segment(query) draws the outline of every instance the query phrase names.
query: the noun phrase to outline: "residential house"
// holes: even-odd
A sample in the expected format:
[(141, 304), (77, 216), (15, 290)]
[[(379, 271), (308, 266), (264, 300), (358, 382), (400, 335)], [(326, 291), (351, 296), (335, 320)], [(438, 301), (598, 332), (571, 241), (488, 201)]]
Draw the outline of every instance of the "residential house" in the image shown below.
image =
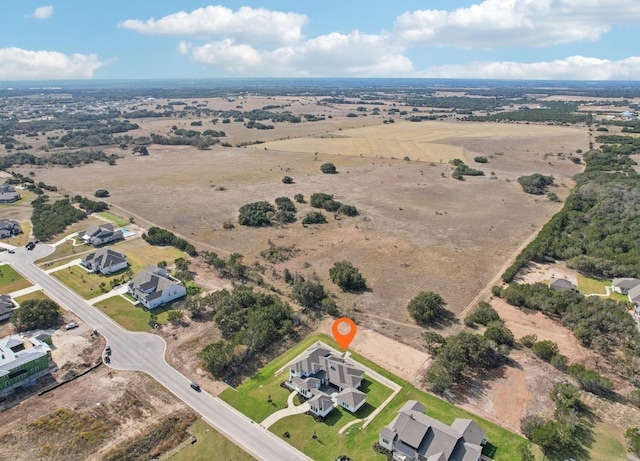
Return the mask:
[(0, 238), (8, 238), (22, 233), (21, 227), (18, 221), (9, 219), (0, 219)]
[[(361, 385), (365, 372), (341, 357), (334, 355), (329, 349), (322, 347), (321, 343), (316, 343), (298, 360), (289, 365), (289, 378), (286, 385), (310, 400), (311, 412), (322, 417), (326, 416), (336, 404), (352, 412), (356, 412), (366, 401), (366, 394), (358, 389)], [(332, 402), (329, 408), (327, 398)]]
[(414, 400), (408, 400), (388, 426), (383, 427), (379, 434), (379, 444), (391, 452), (395, 461), (477, 461), (481, 459), (482, 447), (487, 441), (485, 437), (486, 432), (472, 420), (458, 418), (450, 426), (426, 415), (424, 405)]
[(21, 197), (14, 187), (8, 184), (9, 183), (5, 183), (0, 185), (0, 203), (11, 203), (16, 201), (20, 199)]
[(124, 239), (122, 230), (114, 230), (113, 225), (110, 223), (98, 225), (89, 225), (86, 230), (78, 233), (78, 236), (84, 243), (93, 245), (95, 247), (108, 243)]
[(103, 275), (107, 275), (118, 271), (124, 269), (128, 266), (127, 256), (111, 249), (103, 248), (91, 253), (90, 253), (82, 258), (80, 264), (92, 272), (99, 273)]
[(51, 348), (44, 336), (51, 337), (39, 331), (38, 336), (27, 338), (21, 335), (14, 335), (0, 339), (0, 395), (6, 395), (18, 387), (33, 384), (36, 379), (50, 372), (50, 356)]
[(640, 314), (640, 284), (639, 284), (629, 290), (627, 294), (630, 302), (634, 304), (639, 312)]
[(10, 295), (0, 295), (0, 322), (9, 319), (12, 315), (15, 308), (15, 305)]
[(551, 278), (549, 283), (549, 287), (553, 290), (558, 291), (564, 291), (568, 290), (576, 292), (578, 291), (577, 286), (568, 280), (563, 278)]
[(640, 285), (640, 279), (632, 278), (614, 278), (612, 281), (612, 287), (614, 292), (621, 294), (628, 294), (631, 289)]
[(186, 296), (186, 289), (182, 282), (172, 277), (163, 269), (153, 265), (149, 265), (127, 284), (129, 294), (139, 301), (145, 308), (150, 310), (184, 296)]

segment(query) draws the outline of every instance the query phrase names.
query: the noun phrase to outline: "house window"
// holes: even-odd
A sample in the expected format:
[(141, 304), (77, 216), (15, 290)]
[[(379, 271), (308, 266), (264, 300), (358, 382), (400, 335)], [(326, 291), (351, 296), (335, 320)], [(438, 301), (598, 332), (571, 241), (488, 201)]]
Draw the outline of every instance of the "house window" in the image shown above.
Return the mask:
[(389, 444), (389, 440), (382, 438), (382, 442), (385, 444)]

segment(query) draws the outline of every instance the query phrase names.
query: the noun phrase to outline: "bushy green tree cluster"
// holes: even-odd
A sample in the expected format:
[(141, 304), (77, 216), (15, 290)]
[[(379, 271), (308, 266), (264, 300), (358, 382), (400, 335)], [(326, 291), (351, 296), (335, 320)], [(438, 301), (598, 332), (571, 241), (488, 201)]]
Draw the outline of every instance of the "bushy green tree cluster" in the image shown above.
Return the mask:
[(437, 293), (429, 291), (422, 291), (415, 296), (409, 303), (407, 307), (408, 312), (417, 323), (423, 326), (426, 326), (432, 323), (440, 320), (446, 317), (448, 313), (445, 307), (447, 302)]
[(86, 211), (87, 214), (108, 210), (109, 206), (108, 204), (102, 201), (95, 201), (88, 198), (77, 195), (73, 199), (74, 202), (77, 203), (80, 208)]
[(20, 304), (20, 308), (15, 310), (12, 315), (11, 320), (17, 331), (24, 331), (58, 326), (61, 322), (61, 318), (59, 307), (54, 301), (47, 299), (43, 300), (26, 300)]
[(85, 212), (71, 205), (68, 199), (62, 199), (50, 204), (47, 197), (42, 196), (32, 201), (33, 210), (31, 220), (33, 226), (32, 231), (36, 239), (45, 241), (64, 230), (68, 225), (83, 219), (87, 216)]
[(491, 322), (495, 321), (500, 320), (498, 312), (488, 303), (482, 300), (478, 305), (469, 315), (465, 317), (464, 322), (465, 325), (471, 327), (475, 326), (475, 324), (480, 324), (486, 326)]
[(342, 214), (346, 216), (357, 216), (359, 213), (356, 207), (352, 205), (347, 205), (333, 199), (333, 196), (325, 193), (313, 193), (310, 198), (310, 205), (315, 208), (321, 208), (329, 212), (337, 212), (338, 214)]
[(344, 291), (351, 291), (356, 292), (365, 290), (367, 287), (365, 278), (363, 277), (358, 268), (348, 261), (340, 261), (335, 263), (329, 270), (330, 279)]
[(248, 203), (240, 207), (238, 220), (239, 224), (254, 227), (262, 227), (271, 225), (271, 217), (276, 212), (275, 207), (266, 201), (260, 201), (256, 202)]
[(316, 211), (313, 211), (306, 214), (302, 221), (303, 226), (304, 225), (315, 224), (323, 224), (327, 223), (327, 220), (324, 214), (320, 212)]
[(458, 180), (464, 180), (464, 176), (480, 176), (484, 175), (484, 172), (480, 170), (471, 168), (467, 165), (461, 160), (456, 158), (448, 162), (455, 167), (451, 177)]
[(226, 278), (242, 280), (246, 279), (248, 275), (249, 269), (243, 262), (243, 255), (239, 253), (231, 253), (227, 259), (221, 258), (214, 252), (207, 251), (203, 251), (201, 255), (205, 263), (216, 269), (221, 277)]
[(537, 173), (530, 175), (522, 176), (517, 179), (518, 182), (521, 186), (524, 192), (535, 195), (544, 195), (547, 191), (547, 187), (553, 184), (554, 180), (553, 176), (547, 176)]
[(205, 366), (211, 373), (218, 377), (228, 372), (231, 366), (249, 358), (280, 339), (294, 333), (294, 318), (292, 309), (277, 296), (255, 292), (251, 286), (238, 286), (230, 293), (224, 290), (217, 301), (213, 317), (216, 324), (228, 342), (220, 341), (209, 345), (201, 351), (200, 356), (204, 360)]
[(170, 231), (155, 226), (150, 228), (147, 232), (142, 235), (143, 239), (148, 243), (152, 245), (167, 246), (172, 246), (186, 253), (191, 256), (197, 256), (197, 252), (194, 246), (184, 239), (178, 237)]

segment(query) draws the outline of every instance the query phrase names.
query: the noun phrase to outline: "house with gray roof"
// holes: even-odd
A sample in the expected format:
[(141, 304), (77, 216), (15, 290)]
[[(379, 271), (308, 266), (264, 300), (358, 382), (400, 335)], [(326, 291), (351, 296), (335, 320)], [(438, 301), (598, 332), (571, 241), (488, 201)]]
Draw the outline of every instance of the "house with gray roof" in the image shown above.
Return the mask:
[(639, 284), (629, 290), (627, 294), (630, 302), (634, 304), (639, 310), (640, 308), (640, 284)]
[(388, 426), (383, 427), (379, 434), (379, 444), (391, 452), (394, 460), (399, 461), (477, 461), (481, 459), (482, 446), (487, 443), (485, 431), (472, 420), (458, 418), (449, 426), (425, 414), (426, 408), (416, 400), (408, 400)]
[(640, 279), (634, 278), (614, 278), (612, 281), (612, 287), (614, 292), (621, 294), (628, 294), (631, 289), (640, 285)]
[(32, 384), (39, 377), (50, 372), (50, 358), (51, 346), (44, 341), (36, 337), (27, 338), (21, 335), (14, 335), (0, 339), (0, 395), (6, 395), (18, 387)]
[(112, 242), (124, 239), (122, 229), (114, 230), (113, 224), (109, 223), (107, 223), (100, 225), (89, 225), (86, 230), (79, 232), (77, 235), (84, 243), (92, 245), (96, 247)]
[(7, 183), (2, 183), (4, 184), (0, 184), (0, 203), (12, 203), (18, 201), (21, 197), (19, 193), (17, 192), (15, 188)]
[[(324, 417), (335, 405), (339, 405), (351, 412), (356, 412), (366, 401), (366, 394), (358, 389), (361, 385), (365, 372), (352, 364), (347, 362), (344, 358), (337, 356), (331, 351), (317, 343), (309, 348), (303, 356), (289, 365), (289, 379), (285, 384), (305, 397), (310, 399), (311, 413)], [(320, 396), (328, 396), (332, 403), (330, 408), (326, 406), (327, 402), (325, 397), (320, 398)], [(323, 403), (323, 405), (311, 405), (311, 399), (316, 403)]]
[(323, 418), (327, 416), (334, 408), (334, 403), (331, 397), (327, 394), (321, 391), (317, 391), (315, 395), (306, 402), (309, 404), (311, 412)]
[(566, 279), (562, 278), (551, 278), (549, 284), (549, 288), (556, 291), (564, 291), (568, 290), (576, 292), (578, 291), (577, 286), (570, 281)]
[(12, 315), (15, 308), (16, 307), (10, 295), (0, 295), (0, 321), (8, 320)]
[(82, 257), (80, 264), (89, 270), (93, 272), (105, 275), (111, 274), (126, 268), (128, 265), (127, 256), (111, 249), (103, 248)]
[(182, 282), (172, 277), (163, 269), (153, 265), (149, 265), (127, 284), (128, 293), (132, 296), (146, 308), (150, 310), (172, 301), (181, 297), (186, 296), (186, 288)]
[(21, 233), (22, 233), (21, 227), (18, 221), (10, 219), (0, 219), (0, 238), (7, 238), (12, 237)]

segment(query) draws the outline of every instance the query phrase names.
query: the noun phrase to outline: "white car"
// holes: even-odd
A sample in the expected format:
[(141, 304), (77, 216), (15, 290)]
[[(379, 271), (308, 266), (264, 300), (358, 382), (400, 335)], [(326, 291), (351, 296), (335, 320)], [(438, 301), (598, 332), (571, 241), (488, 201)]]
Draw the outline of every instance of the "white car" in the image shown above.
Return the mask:
[(70, 330), (79, 327), (79, 324), (76, 322), (71, 322), (66, 325), (66, 330)]

